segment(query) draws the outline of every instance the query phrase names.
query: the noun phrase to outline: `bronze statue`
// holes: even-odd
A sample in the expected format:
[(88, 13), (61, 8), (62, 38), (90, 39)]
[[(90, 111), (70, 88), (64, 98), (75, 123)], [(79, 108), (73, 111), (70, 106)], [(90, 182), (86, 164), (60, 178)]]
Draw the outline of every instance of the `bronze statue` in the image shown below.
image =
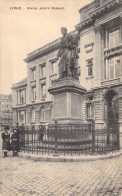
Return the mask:
[(67, 34), (67, 29), (64, 27), (62, 27), (61, 30), (61, 32), (63, 36), (61, 41), (60, 48), (58, 52), (57, 56), (60, 57), (59, 68), (59, 78), (70, 77), (77, 79), (78, 79), (78, 40), (77, 36), (76, 36), (72, 34)]

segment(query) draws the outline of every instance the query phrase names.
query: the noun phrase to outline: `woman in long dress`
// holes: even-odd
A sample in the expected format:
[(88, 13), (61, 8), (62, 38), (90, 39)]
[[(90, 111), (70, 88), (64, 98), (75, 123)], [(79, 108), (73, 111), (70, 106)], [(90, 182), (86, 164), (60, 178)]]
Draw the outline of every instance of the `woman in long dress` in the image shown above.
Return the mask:
[(4, 127), (4, 129), (1, 136), (2, 136), (3, 143), (2, 144), (2, 148), (4, 155), (3, 157), (6, 158), (4, 157), (8, 157), (8, 155), (7, 154), (10, 149), (10, 135), (8, 131), (9, 131), (9, 127)]

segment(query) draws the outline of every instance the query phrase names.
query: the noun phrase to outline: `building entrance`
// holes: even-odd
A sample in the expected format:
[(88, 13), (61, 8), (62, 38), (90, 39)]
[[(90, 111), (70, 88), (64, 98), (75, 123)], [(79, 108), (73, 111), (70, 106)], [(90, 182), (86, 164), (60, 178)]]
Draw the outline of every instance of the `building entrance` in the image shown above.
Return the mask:
[(110, 127), (116, 126), (118, 123), (118, 98), (116, 93), (114, 92), (116, 91), (110, 90), (112, 91), (108, 91), (105, 97), (105, 117), (107, 125)]

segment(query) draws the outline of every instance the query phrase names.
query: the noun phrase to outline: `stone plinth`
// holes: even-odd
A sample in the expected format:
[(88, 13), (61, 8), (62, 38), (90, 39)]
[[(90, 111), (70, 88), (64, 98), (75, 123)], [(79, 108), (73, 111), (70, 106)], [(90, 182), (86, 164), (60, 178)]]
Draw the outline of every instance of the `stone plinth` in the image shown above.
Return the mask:
[(59, 120), (57, 121), (61, 124), (82, 123), (82, 110), (81, 106), (82, 100), (82, 96), (86, 91), (86, 89), (82, 87), (78, 81), (71, 78), (62, 78), (64, 79), (60, 79), (53, 81), (52, 87), (47, 90), (53, 95), (53, 120)]

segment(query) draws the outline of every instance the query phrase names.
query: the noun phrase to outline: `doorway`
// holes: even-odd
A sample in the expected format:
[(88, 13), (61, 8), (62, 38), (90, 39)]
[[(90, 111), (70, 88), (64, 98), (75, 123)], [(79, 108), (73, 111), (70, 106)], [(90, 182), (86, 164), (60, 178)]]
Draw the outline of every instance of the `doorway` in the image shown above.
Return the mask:
[(105, 104), (105, 111), (104, 109), (105, 113), (105, 119), (108, 126), (112, 128), (112, 127), (117, 125), (118, 123), (118, 97), (114, 90), (111, 90), (106, 93), (104, 102)]

